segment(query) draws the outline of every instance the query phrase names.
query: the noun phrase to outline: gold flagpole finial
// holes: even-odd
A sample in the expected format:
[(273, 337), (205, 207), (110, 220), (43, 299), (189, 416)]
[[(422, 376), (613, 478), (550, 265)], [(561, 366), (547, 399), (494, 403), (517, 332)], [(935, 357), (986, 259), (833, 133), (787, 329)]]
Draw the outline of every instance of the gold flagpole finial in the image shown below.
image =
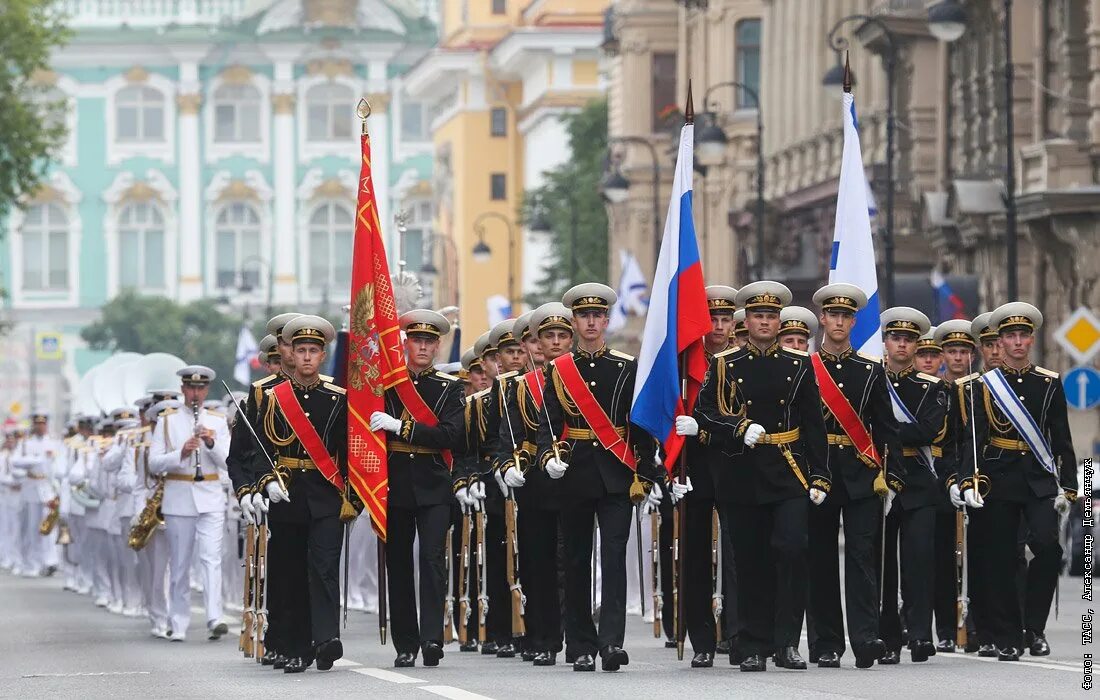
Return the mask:
[(362, 133), (367, 134), (367, 121), (372, 112), (370, 105), (365, 98), (361, 98), (356, 108), (356, 112), (362, 123)]

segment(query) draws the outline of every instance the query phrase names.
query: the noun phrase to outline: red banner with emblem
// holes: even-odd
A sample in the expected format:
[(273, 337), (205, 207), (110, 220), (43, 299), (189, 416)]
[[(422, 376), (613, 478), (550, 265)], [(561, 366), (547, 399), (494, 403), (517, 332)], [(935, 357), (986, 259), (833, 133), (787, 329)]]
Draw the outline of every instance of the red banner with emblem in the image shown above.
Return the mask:
[(348, 470), (349, 482), (369, 511), (374, 528), (380, 539), (385, 540), (387, 532), (388, 466), (385, 434), (371, 432), (369, 425), (371, 413), (385, 410), (384, 397), (386, 389), (409, 381), (396, 306), (379, 219), (372, 177), (370, 139), (364, 127), (361, 143), (362, 158), (353, 247), (349, 343), (347, 360), (348, 438)]

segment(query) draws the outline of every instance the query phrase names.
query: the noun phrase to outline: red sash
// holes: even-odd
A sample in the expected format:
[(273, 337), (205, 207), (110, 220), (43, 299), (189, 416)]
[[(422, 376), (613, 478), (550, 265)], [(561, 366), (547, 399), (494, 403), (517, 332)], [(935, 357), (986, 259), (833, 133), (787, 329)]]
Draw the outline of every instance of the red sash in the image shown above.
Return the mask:
[(293, 390), (292, 382), (286, 381), (275, 386), (271, 391), (288, 423), (303, 446), (326, 480), (343, 493), (345, 487), (344, 480), (335, 462), (329, 453), (322, 439), (304, 412)]
[(580, 374), (572, 354), (565, 354), (553, 361), (564, 386), (583, 417), (604, 448), (616, 456), (622, 463), (633, 471), (637, 469), (636, 456), (624, 437), (618, 434), (613, 424), (590, 390)]
[[(424, 400), (411, 381), (403, 381), (393, 387), (405, 408), (416, 423), (422, 423), (430, 427), (437, 427), (439, 422), (438, 418)], [(450, 450), (442, 450), (441, 454), (448, 469), (453, 469), (453, 457)]]
[(541, 370), (532, 370), (524, 375), (524, 379), (536, 408), (541, 409), (543, 405), (543, 394), (545, 378)]
[(853, 407), (826, 368), (819, 353), (813, 353), (811, 360), (819, 387), (822, 401), (836, 419), (858, 452), (872, 461), (879, 468), (882, 463), (869, 433)]

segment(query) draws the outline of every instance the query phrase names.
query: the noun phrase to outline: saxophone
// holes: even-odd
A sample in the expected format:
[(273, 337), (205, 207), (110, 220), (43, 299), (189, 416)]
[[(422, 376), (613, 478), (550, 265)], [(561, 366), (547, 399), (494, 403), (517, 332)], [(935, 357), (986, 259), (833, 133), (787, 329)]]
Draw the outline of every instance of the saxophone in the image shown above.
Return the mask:
[(40, 524), (38, 530), (39, 534), (43, 536), (49, 535), (57, 525), (60, 518), (60, 502), (58, 497), (55, 497), (47, 503), (49, 509), (47, 514)]
[(164, 523), (161, 507), (164, 491), (164, 480), (160, 478), (152, 495), (143, 508), (135, 525), (131, 528), (128, 539), (128, 546), (138, 552), (146, 546), (159, 526)]

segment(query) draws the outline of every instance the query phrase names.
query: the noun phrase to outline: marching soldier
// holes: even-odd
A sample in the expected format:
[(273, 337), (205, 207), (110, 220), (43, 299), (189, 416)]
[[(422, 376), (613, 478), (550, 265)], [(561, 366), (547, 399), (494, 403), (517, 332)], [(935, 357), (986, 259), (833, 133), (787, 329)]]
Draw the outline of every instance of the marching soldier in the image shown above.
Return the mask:
[(971, 326), (971, 334), (978, 338), (982, 362), (982, 373), (1001, 367), (1002, 361), (1002, 348), (996, 328), (990, 326), (990, 320), (993, 312), (984, 312), (974, 319)]
[(936, 376), (940, 374), (944, 361), (943, 350), (935, 338), (936, 327), (931, 327), (929, 331), (920, 337), (917, 342), (914, 364), (917, 371)]
[(737, 293), (736, 305), (746, 310), (747, 345), (715, 355), (693, 414), (714, 445), (723, 445), (735, 458), (723, 478), (715, 486), (724, 517), (730, 518), (737, 570), (740, 629), (737, 643), (745, 657), (740, 664), (740, 671), (765, 671), (767, 655), (774, 654), (779, 667), (804, 670), (807, 666), (797, 651), (807, 590), (807, 494), (817, 506), (824, 501), (831, 488), (820, 399), (807, 354), (780, 346), (776, 339), (781, 309), (792, 299), (788, 288), (776, 282), (764, 281), (749, 284)]
[[(440, 314), (423, 308), (405, 313), (398, 319), (406, 335), (405, 346), (410, 380), (386, 390), (386, 412), (376, 412), (370, 417), (371, 430), (386, 430), (390, 457), (387, 538), (388, 586), (392, 632), (397, 654), (394, 667), (413, 667), (419, 648), (425, 666), (437, 666), (444, 654), (442, 640), (446, 588), (445, 539), (451, 516), (451, 504), (459, 472), (454, 472), (452, 451), (463, 446), (462, 384), (455, 378), (440, 373), (432, 366), (442, 336), (450, 332), (450, 323)], [(419, 540), (419, 618), (417, 613), (413, 558), (414, 538)]]
[(808, 352), (810, 347), (810, 341), (817, 336), (818, 328), (818, 319), (809, 309), (799, 306), (788, 306), (783, 309), (780, 315), (780, 325), (778, 333), (778, 341), (784, 347), (791, 348), (801, 352)]
[[(261, 474), (256, 491), (268, 497), (257, 506), (267, 510), (271, 522), (279, 525), (275, 537), (282, 538), (279, 568), (268, 575), (284, 578), (279, 613), (282, 617), (278, 652), (287, 657), (283, 673), (302, 673), (316, 660), (318, 670), (329, 670), (344, 651), (339, 634), (340, 589), (339, 573), (344, 523), (363, 509), (353, 490), (347, 486), (347, 408), (345, 390), (326, 380), (319, 370), (325, 359), (325, 347), (335, 339), (335, 328), (325, 319), (311, 315), (298, 315), (286, 321), (279, 336), (281, 343), (289, 343), (293, 352), (293, 376), (264, 390), (258, 434), (262, 448), (253, 452), (253, 472)], [(266, 453), (276, 464), (267, 463)]]
[[(457, 631), (464, 624), (466, 628), (466, 641), (460, 643), (459, 652), (477, 652), (479, 648), (478, 641), (478, 619), (474, 613), (469, 591), (477, 590), (476, 565), (476, 553), (472, 547), (467, 554), (469, 567), (466, 571), (466, 586), (464, 590), (461, 580), (463, 570), (462, 533), (471, 508), (475, 504), (480, 506), (480, 500), (470, 497), (469, 463), (470, 455), (463, 456), (453, 472), (455, 476), (453, 486), (456, 496), (452, 509), (452, 584), (456, 597), (456, 602), (453, 606), (454, 625)], [(476, 394), (483, 396), (490, 386), (490, 381), (482, 366), (481, 358), (473, 347), (463, 351), (461, 362), (462, 368), (458, 375), (463, 388), (464, 426), (468, 453), (472, 434), (471, 421), (476, 422)], [(463, 620), (461, 606), (457, 599), (458, 591), (466, 590), (467, 618)]]
[[(1067, 511), (1077, 496), (1077, 464), (1069, 429), (1065, 395), (1057, 373), (1031, 364), (1030, 354), (1035, 332), (1041, 328), (1043, 316), (1032, 304), (1011, 302), (995, 309), (989, 318), (988, 327), (997, 331), (1003, 353), (1000, 367), (989, 370), (974, 384), (971, 414), (977, 441), (976, 451), (968, 445), (962, 450), (960, 490), (968, 508), (982, 510), (982, 534), (986, 546), (979, 595), (987, 602), (987, 620), (1000, 660), (1017, 661), (1025, 645), (1033, 656), (1050, 655), (1045, 628), (1060, 569), (1062, 550), (1058, 537), (1058, 515)], [(1027, 566), (1027, 587), (1022, 618), (1016, 573), (1021, 522), (1029, 528), (1027, 543), (1034, 556)], [(974, 464), (975, 451), (981, 464)]]
[[(167, 592), (165, 588), (170, 556), (169, 545), (165, 527), (161, 525), (138, 554), (138, 571), (143, 593), (144, 604), (151, 624), (150, 632), (153, 637), (166, 640), (171, 639)], [(147, 437), (140, 452), (135, 456), (141, 461), (134, 465), (136, 482), (132, 491), (136, 513), (140, 514), (157, 489), (156, 475), (152, 472), (150, 462), (151, 437)], [(153, 402), (144, 411), (144, 418), (152, 435), (162, 415), (170, 415), (183, 406), (174, 397), (157, 401), (157, 394), (149, 397)]]
[(165, 475), (162, 509), (167, 529), (170, 565), (169, 615), (173, 641), (185, 641), (191, 615), (190, 582), (192, 556), (197, 542), (203, 575), (203, 591), (209, 639), (218, 639), (229, 631), (222, 617), (221, 567), (222, 531), (225, 515), (225, 496), (220, 483), (220, 471), (224, 470), (229, 444), (229, 431), (224, 416), (211, 414), (201, 407), (216, 373), (207, 367), (192, 365), (179, 370), (184, 407), (162, 413), (151, 439), (149, 467), (151, 473)]
[(281, 368), (281, 356), (278, 344), (278, 340), (274, 334), (269, 333), (258, 343), (259, 354), (261, 362), (265, 365), (270, 373), (278, 373)]
[(812, 297), (821, 310), (820, 320), (824, 331), (820, 350), (811, 358), (823, 405), (828, 445), (828, 463), (833, 475), (833, 487), (828, 499), (809, 514), (810, 590), (809, 615), (814, 627), (810, 637), (811, 657), (821, 668), (838, 668), (845, 649), (841, 597), (838, 536), (843, 513), (845, 551), (844, 598), (849, 637), (857, 668), (869, 668), (887, 651), (879, 635), (879, 568), (875, 544), (881, 526), (881, 505), (889, 485), (896, 492), (903, 490), (904, 467), (898, 440), (898, 425), (892, 414), (885, 370), (880, 361), (853, 350), (850, 337), (858, 312), (868, 304), (865, 292), (854, 284), (838, 283), (822, 287)]
[(745, 323), (746, 313), (745, 309), (738, 309), (734, 314), (733, 344), (740, 347), (744, 347), (749, 341), (749, 334)]
[(31, 434), (24, 438), (13, 461), (13, 466), (23, 478), (22, 495), (22, 543), (23, 559), (22, 574), (27, 577), (50, 576), (56, 571), (59, 560), (53, 538), (39, 534), (39, 527), (49, 510), (49, 504), (57, 495), (53, 486), (57, 460), (61, 453), (61, 445), (48, 434), (48, 415), (40, 411), (31, 414), (32, 427)]
[[(566, 556), (565, 624), (569, 655), (575, 655), (574, 671), (595, 671), (594, 653), (599, 652), (604, 671), (615, 671), (630, 661), (624, 648), (626, 603), (626, 548), (634, 510), (629, 494), (635, 475), (651, 483), (650, 500), (661, 501), (666, 475), (655, 462), (655, 441), (643, 430), (628, 423), (637, 365), (634, 357), (608, 348), (604, 340), (610, 306), (618, 299), (614, 291), (605, 285), (591, 283), (574, 286), (563, 295), (562, 303), (572, 311), (578, 349), (555, 359), (547, 368), (546, 415), (540, 420), (538, 432), (538, 462), (551, 479), (561, 479), (566, 504), (561, 514)], [(601, 544), (602, 600), (598, 632), (592, 620), (591, 593), (593, 525), (598, 518)]]
[[(879, 664), (899, 663), (902, 640), (902, 626), (898, 606), (898, 538), (900, 532), (901, 580), (912, 662), (923, 662), (936, 653), (932, 640), (932, 614), (934, 571), (935, 513), (942, 494), (935, 466), (935, 458), (942, 455), (940, 443), (945, 435), (948, 397), (947, 387), (938, 377), (917, 371), (913, 364), (918, 339), (930, 329), (930, 323), (924, 313), (909, 307), (892, 307), (881, 314), (889, 394), (893, 413), (898, 422), (898, 432), (904, 462), (905, 488), (899, 494), (892, 488), (886, 499), (887, 521), (884, 546), (883, 609), (880, 614), (880, 630), (888, 650)], [(891, 508), (896, 496), (900, 508)]]

